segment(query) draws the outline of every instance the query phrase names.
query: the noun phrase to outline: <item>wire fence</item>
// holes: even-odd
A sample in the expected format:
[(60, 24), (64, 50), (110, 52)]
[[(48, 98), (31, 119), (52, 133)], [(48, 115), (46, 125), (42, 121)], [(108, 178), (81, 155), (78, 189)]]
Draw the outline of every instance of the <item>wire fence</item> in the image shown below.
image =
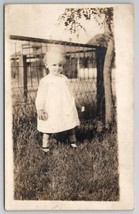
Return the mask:
[[(106, 49), (102, 47), (91, 45), (68, 42), (54, 40), (50, 40), (27, 37), (18, 36), (10, 35), (11, 49), (11, 59), (10, 57), (11, 65), (12, 89), (13, 112), (20, 112), (16, 110), (22, 106), (26, 106), (26, 109), (35, 111), (35, 100), (38, 87), (41, 78), (48, 74), (49, 71), (46, 68), (44, 64), (44, 57), (48, 50), (52, 46), (60, 46), (64, 55), (65, 59), (64, 69), (63, 73), (68, 77), (71, 83), (71, 86), (76, 98), (80, 103), (80, 104), (85, 106), (86, 110), (85, 113), (79, 113), (80, 120), (83, 127), (87, 126), (88, 127), (92, 125), (92, 121), (99, 116), (101, 120), (104, 115), (104, 96), (103, 73), (103, 68)], [(113, 92), (114, 94), (114, 78), (112, 78), (111, 85), (112, 83)]]

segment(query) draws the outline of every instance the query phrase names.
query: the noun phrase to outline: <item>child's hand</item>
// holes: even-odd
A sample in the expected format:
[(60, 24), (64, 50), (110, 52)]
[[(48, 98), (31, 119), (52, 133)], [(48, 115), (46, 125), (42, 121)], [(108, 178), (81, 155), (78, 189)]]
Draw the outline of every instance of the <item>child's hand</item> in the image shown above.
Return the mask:
[(85, 110), (85, 106), (83, 106), (77, 101), (76, 100), (76, 104), (77, 110), (78, 108), (80, 112), (84, 112)]
[(38, 118), (41, 120), (42, 120), (46, 121), (48, 118), (48, 113), (47, 112), (43, 110), (40, 110), (36, 113), (38, 114)]
[(85, 110), (85, 106), (81, 106), (81, 112), (84, 112)]

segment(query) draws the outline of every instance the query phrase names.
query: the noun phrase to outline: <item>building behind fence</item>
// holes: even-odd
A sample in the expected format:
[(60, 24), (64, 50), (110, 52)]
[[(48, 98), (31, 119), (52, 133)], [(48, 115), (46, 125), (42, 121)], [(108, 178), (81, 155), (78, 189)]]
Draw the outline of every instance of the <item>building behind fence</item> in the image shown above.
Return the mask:
[[(76, 98), (80, 103), (86, 107), (86, 113), (81, 116), (81, 122), (86, 124), (90, 124), (93, 119), (97, 117), (104, 117), (104, 96), (103, 73), (103, 68), (106, 48), (92, 45), (83, 44), (60, 41), (52, 40), (40, 39), (27, 37), (15, 36), (11, 35), (11, 52), (12, 50), (11, 59), (12, 93), (13, 109), (21, 105), (34, 105), (35, 103), (36, 94), (40, 79), (49, 73), (45, 66), (43, 60), (48, 50), (51, 46), (61, 46), (65, 59), (64, 69), (64, 73), (69, 79)], [(111, 82), (114, 94), (114, 80), (113, 77)]]

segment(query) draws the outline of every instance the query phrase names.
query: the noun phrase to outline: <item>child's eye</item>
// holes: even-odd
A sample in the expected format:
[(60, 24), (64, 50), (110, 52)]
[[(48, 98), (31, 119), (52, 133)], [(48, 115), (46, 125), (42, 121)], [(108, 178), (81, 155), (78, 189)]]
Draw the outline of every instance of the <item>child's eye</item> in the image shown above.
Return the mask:
[(52, 64), (52, 66), (57, 66), (58, 65), (60, 67), (64, 66), (61, 64)]

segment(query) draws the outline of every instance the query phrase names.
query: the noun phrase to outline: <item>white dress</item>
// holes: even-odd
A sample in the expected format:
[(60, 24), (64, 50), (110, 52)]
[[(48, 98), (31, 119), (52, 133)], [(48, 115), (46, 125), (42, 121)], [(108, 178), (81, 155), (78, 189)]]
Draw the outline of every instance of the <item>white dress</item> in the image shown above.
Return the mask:
[(41, 79), (38, 90), (36, 100), (36, 105), (37, 111), (42, 109), (46, 111), (48, 114), (48, 119), (45, 121), (41, 120), (37, 117), (37, 127), (38, 131), (45, 133), (55, 133), (65, 131), (73, 128), (79, 125), (79, 120), (77, 110), (75, 104), (75, 99), (71, 90), (69, 81), (67, 77), (65, 75), (61, 74), (57, 76), (53, 74), (50, 73), (42, 79)]

